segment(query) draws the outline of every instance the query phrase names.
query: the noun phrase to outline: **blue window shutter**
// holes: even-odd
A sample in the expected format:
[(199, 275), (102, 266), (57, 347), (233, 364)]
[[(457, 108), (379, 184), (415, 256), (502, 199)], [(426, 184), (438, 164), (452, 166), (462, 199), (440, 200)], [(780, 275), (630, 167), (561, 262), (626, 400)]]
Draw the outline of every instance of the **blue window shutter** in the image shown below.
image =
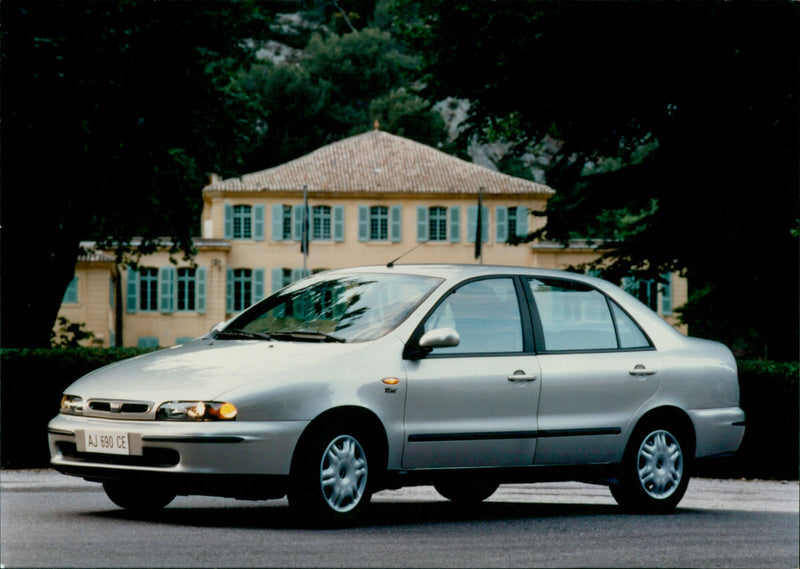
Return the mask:
[(129, 313), (136, 313), (138, 305), (138, 293), (139, 289), (138, 284), (138, 271), (133, 270), (132, 268), (128, 268), (127, 271), (126, 298), (126, 311)]
[(265, 237), (265, 205), (255, 205), (253, 208), (253, 239), (257, 241), (263, 241)]
[(365, 205), (358, 205), (358, 237), (359, 241), (369, 241), (369, 207)]
[(454, 206), (449, 209), (449, 224), (450, 242), (461, 242), (460, 221), (460, 206)]
[(253, 297), (252, 299), (253, 303), (257, 302), (264, 298), (265, 294), (265, 270), (261, 268), (259, 269), (254, 269), (252, 275), (252, 283)]
[(310, 275), (311, 273), (310, 269), (296, 268), (291, 270), (291, 281), (294, 282)]
[(158, 279), (159, 283), (159, 310), (163, 313), (170, 313), (174, 312), (175, 296), (175, 290), (176, 272), (174, 267), (170, 266), (164, 266), (159, 269)]
[(477, 214), (477, 206), (469, 206), (467, 209), (467, 234), (466, 238), (468, 243), (474, 243), (476, 234)]
[(271, 290), (273, 293), (283, 288), (283, 268), (279, 267), (271, 269)]
[(662, 284), (661, 293), (661, 313), (665, 316), (672, 315), (673, 311), (672, 294), (672, 277), (671, 273), (665, 273), (660, 276), (667, 282)]
[(233, 268), (227, 268), (226, 275), (226, 312), (231, 315), (234, 311), (233, 308), (234, 304), (233, 275)]
[(482, 220), (481, 225), (481, 239), (483, 243), (488, 242), (489, 230), (489, 210), (488, 206), (482, 206), (481, 213)]
[(274, 241), (283, 241), (283, 204), (274, 204), (271, 209), (271, 239)]
[(233, 239), (233, 205), (226, 203), (224, 205), (224, 239), (229, 240)]
[(402, 242), (402, 206), (390, 206), (390, 242)]
[[(113, 311), (114, 307), (115, 309), (116, 303), (116, 292), (115, 281), (113, 277), (109, 279), (109, 305)], [(112, 348), (114, 345), (112, 342), (111, 344)]]
[(343, 205), (338, 205), (333, 207), (333, 238), (335, 242), (343, 242), (345, 239), (345, 211)]
[(429, 240), (428, 210), (428, 208), (424, 206), (417, 206), (417, 242), (424, 242)]
[(295, 241), (302, 241), (303, 204), (293, 206), (293, 236)]
[(501, 206), (496, 206), (496, 237), (497, 243), (506, 243), (508, 240), (508, 208)]
[(524, 207), (517, 207), (516, 220), (516, 235), (519, 237), (524, 237), (528, 235), (528, 221), (529, 213), (528, 208)]
[(207, 280), (206, 275), (206, 267), (197, 267), (195, 275), (195, 308), (198, 313), (206, 313), (206, 284)]
[(144, 336), (138, 338), (137, 343), (137, 347), (144, 348), (159, 348), (159, 338), (152, 336)]

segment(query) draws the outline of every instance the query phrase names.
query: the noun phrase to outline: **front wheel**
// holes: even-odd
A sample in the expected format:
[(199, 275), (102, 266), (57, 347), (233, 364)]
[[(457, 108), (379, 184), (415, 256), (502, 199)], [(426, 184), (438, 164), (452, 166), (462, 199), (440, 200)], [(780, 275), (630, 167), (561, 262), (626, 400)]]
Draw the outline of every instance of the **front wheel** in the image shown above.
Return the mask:
[(124, 481), (111, 481), (103, 483), (103, 488), (109, 499), (119, 507), (141, 513), (157, 511), (165, 507), (176, 497), (176, 493), (168, 488), (153, 484)]
[(369, 446), (366, 438), (356, 430), (344, 429), (325, 429), (313, 437), (305, 447), (301, 449), (293, 467), (291, 487), (287, 497), (298, 520), (304, 525), (338, 526), (348, 525), (362, 521), (371, 496), (370, 463), (368, 459)]
[(635, 511), (649, 513), (663, 513), (673, 510), (681, 500), (686, 491), (690, 477), (689, 468), (689, 458), (686, 454), (687, 446), (678, 430), (669, 426), (665, 428), (651, 427), (637, 430), (631, 439), (622, 462), (619, 483), (610, 486), (611, 492), (617, 502), (624, 508)]

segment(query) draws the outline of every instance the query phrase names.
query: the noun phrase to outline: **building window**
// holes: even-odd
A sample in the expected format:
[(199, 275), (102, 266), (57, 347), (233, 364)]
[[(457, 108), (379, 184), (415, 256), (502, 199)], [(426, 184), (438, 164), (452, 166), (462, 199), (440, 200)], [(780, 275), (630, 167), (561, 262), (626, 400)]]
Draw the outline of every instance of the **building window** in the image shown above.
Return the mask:
[(141, 268), (139, 271), (139, 311), (154, 311), (158, 310), (158, 269), (154, 268)]
[(429, 232), (428, 239), (431, 241), (446, 241), (447, 237), (447, 209), (443, 207), (431, 207), (429, 210)]
[(252, 217), (251, 206), (247, 205), (238, 205), (233, 207), (233, 239), (250, 239), (252, 236)]
[(282, 205), (282, 240), (290, 240), (292, 237), (292, 206), (288, 205)]
[(68, 286), (65, 292), (64, 296), (62, 300), (62, 304), (78, 304), (79, 300), (78, 289), (78, 276), (74, 276), (74, 277)]
[(252, 304), (252, 271), (249, 269), (235, 269), (233, 272), (232, 282), (233, 292), (233, 311), (238, 312), (243, 310)]
[(637, 279), (634, 277), (627, 277), (622, 279), (622, 288), (627, 292), (636, 297), (654, 311), (664, 316), (671, 315), (673, 311), (672, 304), (672, 298), (671, 273), (665, 273), (656, 279)]
[(388, 208), (385, 206), (374, 206), (370, 208), (370, 240), (383, 241), (388, 240)]
[(177, 311), (195, 311), (196, 287), (196, 270), (193, 268), (179, 268), (177, 271)]
[(331, 206), (314, 206), (312, 209), (312, 231), (311, 238), (315, 240), (331, 240)]
[(517, 215), (518, 209), (513, 207), (508, 208), (507, 216), (508, 236), (517, 236)]

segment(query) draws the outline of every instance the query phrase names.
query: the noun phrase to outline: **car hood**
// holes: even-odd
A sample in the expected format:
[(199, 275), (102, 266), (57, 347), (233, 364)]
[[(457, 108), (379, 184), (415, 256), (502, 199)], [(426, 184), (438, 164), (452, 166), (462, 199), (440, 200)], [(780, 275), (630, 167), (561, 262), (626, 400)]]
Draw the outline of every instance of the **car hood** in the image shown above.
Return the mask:
[(170, 400), (213, 400), (221, 394), (253, 381), (268, 383), (272, 381), (284, 381), (288, 371), (293, 378), (302, 373), (303, 367), (312, 363), (316, 368), (327, 359), (337, 359), (365, 349), (370, 343), (338, 344), (298, 342), (273, 342), (244, 340), (222, 341), (198, 340), (189, 344), (159, 351), (116, 363), (97, 370), (74, 382), (65, 392), (88, 399), (95, 398), (160, 402)]

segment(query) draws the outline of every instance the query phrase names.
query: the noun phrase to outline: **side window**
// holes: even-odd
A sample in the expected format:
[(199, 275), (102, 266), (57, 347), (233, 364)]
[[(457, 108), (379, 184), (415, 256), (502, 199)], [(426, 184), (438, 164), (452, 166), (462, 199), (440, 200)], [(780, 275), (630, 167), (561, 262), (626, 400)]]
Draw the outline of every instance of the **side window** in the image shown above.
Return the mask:
[(605, 296), (598, 291), (582, 284), (567, 281), (538, 279), (531, 279), (529, 282), (542, 326), (546, 351), (572, 351), (614, 349), (618, 348), (614, 322)]
[(454, 291), (438, 306), (425, 323), (425, 332), (435, 329), (446, 327), (455, 329), (460, 337), (460, 344), (455, 347), (434, 349), (433, 354), (449, 355), (462, 354), (514, 353), (523, 351), (522, 326), (518, 302), (513, 280), (509, 278), (497, 278), (473, 281), (462, 286)]
[(612, 309), (617, 327), (621, 349), (645, 348), (651, 346), (647, 338), (638, 326), (616, 303), (612, 302)]

